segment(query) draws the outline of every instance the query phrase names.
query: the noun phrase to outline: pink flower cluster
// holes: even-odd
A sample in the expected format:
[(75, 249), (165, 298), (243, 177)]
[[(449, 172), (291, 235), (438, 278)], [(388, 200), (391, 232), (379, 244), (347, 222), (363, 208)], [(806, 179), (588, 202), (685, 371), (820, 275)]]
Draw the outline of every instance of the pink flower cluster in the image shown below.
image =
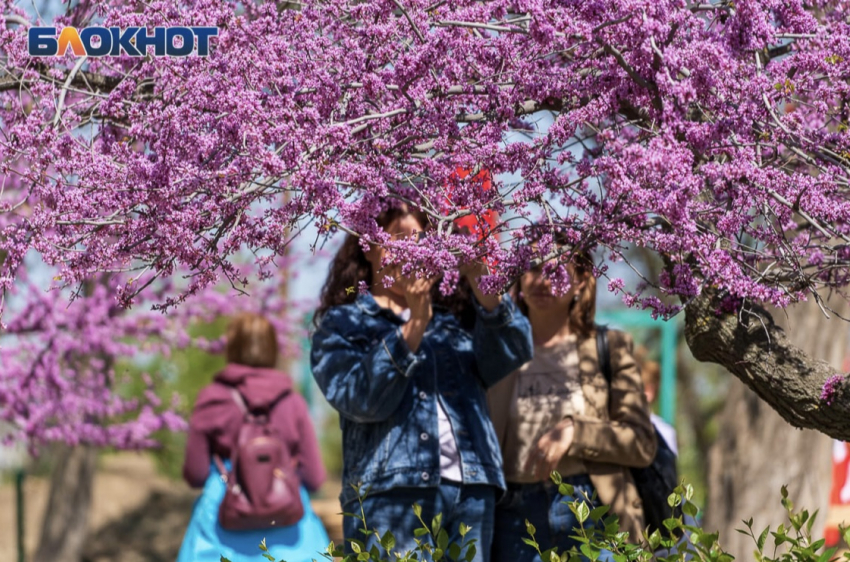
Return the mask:
[(846, 375), (835, 374), (829, 377), (825, 382), (822, 388), (822, 391), (820, 399), (828, 405), (832, 405), (841, 385), (846, 379)]

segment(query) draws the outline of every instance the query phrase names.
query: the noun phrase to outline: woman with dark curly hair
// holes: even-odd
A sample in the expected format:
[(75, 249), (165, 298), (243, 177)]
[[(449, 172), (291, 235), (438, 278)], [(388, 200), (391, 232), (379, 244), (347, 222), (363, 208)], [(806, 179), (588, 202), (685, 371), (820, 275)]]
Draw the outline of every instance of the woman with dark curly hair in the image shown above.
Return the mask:
[[(363, 542), (367, 551), (377, 542), (377, 537), (357, 532), (361, 528), (393, 531), (396, 541), (393, 551), (407, 552), (416, 546), (414, 531), (420, 524), (411, 507), (416, 502), (422, 507), (422, 518), (429, 523), (438, 512), (452, 542), (476, 541), (474, 561), (488, 561), (492, 535), (494, 507), (499, 491), (504, 489), (501, 454), (487, 411), (485, 390), (531, 358), (530, 325), (508, 296), (484, 295), (476, 283), (476, 271), (465, 271), (457, 292), (447, 297), (440, 294), (436, 280), (401, 276), (399, 266), (381, 267), (386, 249), (375, 243), (365, 252), (357, 238), (349, 235), (334, 258), (317, 313), (311, 358), (314, 377), (331, 405), (338, 410), (343, 434), (343, 486), (341, 501), (344, 513), (362, 513), (366, 523), (345, 515), (344, 531), (348, 553), (354, 538)], [(382, 212), (376, 223), (394, 237), (412, 238), (429, 226), (422, 215), (401, 207)], [(462, 540), (459, 533), (460, 522), (473, 528)], [(384, 276), (393, 276), (392, 286), (385, 286)], [(369, 291), (361, 293), (355, 289), (365, 284)]]

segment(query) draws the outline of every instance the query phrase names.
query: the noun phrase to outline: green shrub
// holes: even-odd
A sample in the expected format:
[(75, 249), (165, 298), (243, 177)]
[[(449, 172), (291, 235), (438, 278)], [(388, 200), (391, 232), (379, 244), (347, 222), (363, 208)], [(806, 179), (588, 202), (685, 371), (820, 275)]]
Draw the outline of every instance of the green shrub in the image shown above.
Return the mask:
[[(722, 550), (717, 534), (683, 522), (681, 517), (664, 520), (665, 532), (655, 531), (641, 545), (628, 543), (628, 533), (620, 531), (617, 515), (609, 514), (608, 505), (590, 509), (594, 498), (582, 494), (568, 504), (580, 524), (574, 536), (580, 546), (562, 552), (535, 542), (535, 527), (526, 521), (529, 537), (523, 541), (539, 553), (543, 562), (584, 562), (610, 559), (616, 562), (649, 562), (655, 559), (659, 562), (731, 562), (735, 558)], [(330, 544), (322, 556), (330, 561), (340, 557), (343, 562), (467, 562), (475, 556), (476, 548), (474, 539), (459, 544), (448, 542), (449, 533), (441, 526), (441, 515), (436, 515), (429, 526), (421, 517), (421, 507), (415, 504), (413, 508), (422, 526), (414, 531), (417, 547), (406, 553), (394, 552), (395, 538), (391, 530), (368, 529), (361, 503), (361, 514), (344, 514), (362, 521), (364, 538), (375, 536), (379, 544), (366, 551), (365, 540), (348, 539), (353, 553), (346, 554), (341, 545)], [(813, 540), (811, 533), (817, 512), (795, 511), (784, 485), (781, 490), (781, 503), (788, 515), (788, 524), (781, 524), (775, 531), (767, 527), (756, 535), (752, 519), (742, 522), (746, 528), (738, 531), (753, 538), (755, 562), (823, 562), (850, 561), (850, 551), (837, 558), (836, 548), (824, 549), (824, 539)], [(692, 501), (693, 487), (683, 482), (667, 499), (671, 508), (681, 505), (686, 516), (695, 517), (699, 509)], [(558, 485), (560, 494), (574, 496), (573, 486), (560, 482), (560, 476), (553, 473), (553, 481)], [(270, 556), (264, 540), (259, 546), (263, 556), (271, 562), (286, 562)], [(841, 532), (845, 541), (850, 543), (850, 528), (841, 526)], [(460, 523), (459, 535), (465, 537), (470, 528)], [(665, 556), (655, 556), (662, 548)], [(230, 562), (222, 556), (222, 562)]]

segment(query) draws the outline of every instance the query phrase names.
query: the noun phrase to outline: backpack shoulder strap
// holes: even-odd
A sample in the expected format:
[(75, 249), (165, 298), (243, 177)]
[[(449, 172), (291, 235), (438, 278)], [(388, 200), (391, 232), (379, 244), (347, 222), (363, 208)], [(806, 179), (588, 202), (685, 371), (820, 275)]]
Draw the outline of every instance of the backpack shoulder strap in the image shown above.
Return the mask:
[(248, 406), (240, 392), (234, 387), (230, 387), (231, 396), (233, 397), (234, 401), (237, 405), (244, 416), (249, 413)]
[(598, 360), (600, 369), (605, 378), (607, 384), (610, 389), (613, 376), (610, 360), (610, 354), (608, 336), (608, 326), (596, 325), (596, 337)]

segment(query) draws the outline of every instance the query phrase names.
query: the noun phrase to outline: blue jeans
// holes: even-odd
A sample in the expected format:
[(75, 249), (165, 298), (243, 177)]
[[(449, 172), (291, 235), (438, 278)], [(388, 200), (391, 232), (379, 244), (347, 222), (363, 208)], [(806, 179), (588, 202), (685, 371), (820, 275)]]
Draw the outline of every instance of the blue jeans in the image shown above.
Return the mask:
[[(541, 562), (541, 558), (534, 548), (524, 543), (522, 538), (530, 538), (524, 521), (528, 520), (536, 528), (535, 539), (542, 551), (556, 547), (560, 555), (565, 550), (580, 544), (570, 537), (578, 533), (573, 530), (582, 527), (567, 504), (577, 498), (586, 501), (580, 492), (586, 492), (589, 498), (593, 496), (594, 488), (587, 474), (563, 477), (563, 482), (574, 486), (575, 497), (561, 495), (552, 482), (528, 484), (509, 484), (509, 491), (496, 508), (495, 527), (492, 562)], [(589, 507), (592, 509), (601, 505), (597, 498)], [(588, 529), (594, 525), (589, 519), (583, 525)], [(606, 550), (600, 559), (605, 559), (608, 554)]]
[[(422, 526), (411, 507), (418, 503), (422, 509), (421, 517), (430, 528), (433, 518), (438, 512), (442, 514), (442, 526), (448, 533), (450, 543), (466, 544), (470, 539), (475, 539), (476, 556), (471, 560), (475, 562), (489, 562), (497, 488), (489, 485), (463, 485), (459, 483), (443, 480), (438, 487), (413, 487), (393, 488), (388, 491), (366, 496), (362, 501), (362, 507), (369, 530), (377, 530), (381, 536), (389, 529), (393, 534), (396, 542), (391, 552), (405, 553), (416, 548), (414, 531)], [(367, 551), (375, 544), (384, 555), (383, 550), (373, 532), (367, 537), (359, 530), (363, 528), (363, 522), (358, 519), (345, 515), (343, 525), (346, 553), (353, 552), (348, 539), (357, 539), (365, 543)], [(344, 505), (344, 511), (361, 516), (360, 504), (355, 500)], [(472, 529), (462, 539), (459, 533), (460, 522)], [(418, 538), (425, 544), (429, 544), (428, 536)]]

